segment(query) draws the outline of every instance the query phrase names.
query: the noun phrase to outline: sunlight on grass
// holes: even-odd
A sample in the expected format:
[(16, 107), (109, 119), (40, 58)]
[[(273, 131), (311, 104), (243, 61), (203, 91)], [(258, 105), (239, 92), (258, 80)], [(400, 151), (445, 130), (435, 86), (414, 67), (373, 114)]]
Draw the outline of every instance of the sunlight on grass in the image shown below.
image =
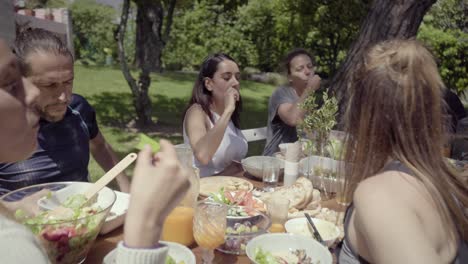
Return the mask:
[[(120, 157), (124, 157), (128, 153), (135, 150), (134, 148), (138, 142), (137, 133), (129, 131), (123, 127), (134, 117), (131, 91), (120, 70), (115, 68), (95, 67), (86, 67), (76, 65), (75, 70), (74, 92), (83, 95), (96, 110), (98, 122), (102, 133)], [(168, 127), (179, 133), (170, 136), (170, 140), (175, 144), (182, 143), (182, 115), (191, 93), (196, 74), (190, 73), (183, 73), (170, 72), (151, 75), (152, 82), (149, 92), (152, 101), (153, 115), (161, 126)], [(249, 81), (241, 81), (241, 92), (243, 100), (243, 111), (241, 115), (241, 125), (243, 129), (266, 126), (267, 118), (267, 109), (268, 99), (274, 88), (273, 86)], [(105, 173), (92, 158), (89, 167), (91, 177), (94, 181)], [(260, 155), (263, 149), (264, 142), (249, 143), (249, 155)], [(152, 138), (159, 140), (158, 135), (151, 135)], [(128, 169), (127, 175), (131, 174), (132, 169)], [(139, 76), (134, 72), (132, 76)]]

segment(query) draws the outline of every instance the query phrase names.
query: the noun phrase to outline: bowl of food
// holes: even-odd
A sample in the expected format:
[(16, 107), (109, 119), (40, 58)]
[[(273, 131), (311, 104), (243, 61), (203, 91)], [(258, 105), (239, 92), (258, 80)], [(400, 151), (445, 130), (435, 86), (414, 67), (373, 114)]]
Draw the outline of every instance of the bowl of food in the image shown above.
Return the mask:
[[(340, 236), (340, 230), (336, 225), (331, 222), (324, 220), (316, 218), (312, 218), (313, 222), (325, 243), (330, 248)], [(288, 233), (296, 234), (305, 236), (313, 238), (313, 235), (307, 219), (304, 217), (301, 218), (297, 218), (288, 220), (285, 224), (285, 228)]]
[[(100, 231), (110, 210), (116, 199), (116, 194), (109, 187), (104, 187), (93, 200), (85, 204), (86, 199), (82, 194), (93, 184), (84, 182), (58, 182), (56, 183), (40, 184), (24, 188), (8, 193), (0, 198), (7, 207), (14, 210), (17, 221), (28, 227), (36, 236), (43, 246), (47, 253), (49, 258), (52, 263), (82, 263), (85, 259), (89, 250)], [(41, 210), (37, 202), (45, 197), (52, 197), (58, 201), (64, 208), (63, 210), (53, 211)], [(56, 193), (67, 193), (67, 197), (64, 195), (53, 195)]]
[[(218, 246), (218, 250), (225, 253), (230, 254), (240, 255), (245, 254), (246, 244), (252, 239), (267, 232), (271, 226), (271, 221), (268, 216), (264, 213), (256, 210), (250, 212), (251, 215), (243, 216), (245, 215), (235, 216), (227, 216), (227, 225), (225, 237), (225, 243), (219, 247)], [(230, 207), (230, 210), (241, 210), (242, 212), (243, 207), (238, 207), (236, 208)]]
[(265, 156), (252, 156), (241, 160), (241, 163), (244, 170), (254, 177), (261, 180), (263, 179), (263, 164), (266, 163), (278, 163), (280, 166), (280, 177), (281, 177), (284, 171), (284, 160), (275, 157)]
[(311, 238), (303, 236), (291, 234), (283, 234), (277, 233), (275, 234), (266, 234), (258, 236), (250, 241), (247, 245), (246, 250), (246, 254), (253, 263), (258, 264), (281, 263), (326, 264), (332, 264), (332, 258), (331, 254), (327, 248)]

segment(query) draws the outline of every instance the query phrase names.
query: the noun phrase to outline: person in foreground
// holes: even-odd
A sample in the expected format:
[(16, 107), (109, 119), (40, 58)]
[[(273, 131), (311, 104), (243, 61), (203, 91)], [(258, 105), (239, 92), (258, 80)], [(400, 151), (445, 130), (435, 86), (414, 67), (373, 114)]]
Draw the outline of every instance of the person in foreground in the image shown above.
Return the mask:
[(219, 53), (208, 56), (202, 64), (192, 92), (192, 96), (186, 109), (183, 124), (184, 143), (191, 146), (194, 153), (194, 165), (200, 169), (200, 177), (222, 173), (230, 175), (240, 168), (232, 160), (239, 161), (247, 155), (247, 142), (240, 129), (241, 96), (239, 90), (240, 71), (237, 63), (226, 54)]
[(273, 93), (269, 100), (268, 111), (267, 137), (263, 155), (270, 156), (279, 151), (278, 144), (285, 143), (297, 142), (298, 138), (296, 127), (303, 119), (306, 112), (298, 106), (312, 93), (320, 87), (320, 77), (315, 74), (315, 68), (311, 54), (303, 49), (295, 49), (287, 54), (284, 61), (284, 66), (287, 72), (287, 77), (290, 84), (278, 87)]
[[(41, 92), (34, 105), (38, 109), (40, 117), (37, 148), (31, 157), (24, 161), (0, 164), (0, 194), (35, 184), (62, 181), (89, 181), (88, 168), (90, 153), (101, 167), (107, 172), (120, 160), (106, 141), (98, 128), (95, 111), (84, 98), (76, 94), (72, 94), (74, 74), (73, 61), (72, 55), (65, 44), (57, 36), (50, 32), (42, 29), (27, 29), (18, 33), (15, 42), (15, 52), (18, 57), (23, 73)], [(123, 173), (116, 178), (121, 191), (128, 192), (130, 187), (128, 177)]]
[(468, 205), (467, 179), (462, 177), (447, 163), (442, 154), (444, 140), (442, 96), (444, 86), (439, 75), (435, 61), (429, 51), (416, 40), (391, 40), (376, 44), (367, 51), (356, 70), (350, 93), (345, 119), (346, 131), (349, 135), (346, 140), (346, 150), (346, 183), (345, 192), (352, 202), (346, 213), (345, 220), (345, 238), (338, 263), (468, 263), (466, 241), (468, 237), (468, 220), (465, 209)]
[[(175, 150), (168, 141), (161, 140), (161, 151), (154, 156), (149, 146), (139, 153), (131, 188), (131, 197), (124, 228), (124, 241), (119, 243), (117, 247), (116, 263), (164, 263), (168, 251), (167, 246), (158, 243), (161, 234), (162, 224), (169, 213), (183, 197), (189, 186), (188, 176), (178, 162)], [(36, 149), (39, 117), (36, 108), (36, 100), (40, 94), (40, 90), (21, 76), (19, 64), (5, 43), (0, 38), (0, 121), (0, 162), (15, 162), (28, 157)], [(25, 227), (14, 220), (10, 211), (0, 201), (0, 258), (2, 263), (49, 263), (47, 255), (34, 235)]]

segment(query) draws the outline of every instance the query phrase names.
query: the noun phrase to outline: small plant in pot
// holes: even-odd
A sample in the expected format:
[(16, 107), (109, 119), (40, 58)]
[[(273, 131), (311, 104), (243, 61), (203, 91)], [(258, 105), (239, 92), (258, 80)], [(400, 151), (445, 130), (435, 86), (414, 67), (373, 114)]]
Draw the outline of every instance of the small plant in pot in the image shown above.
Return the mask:
[(330, 133), (333, 128), (336, 124), (336, 117), (338, 110), (338, 102), (336, 98), (332, 96), (328, 96), (326, 92), (321, 94), (322, 102), (320, 107), (318, 103), (319, 97), (317, 93), (312, 94), (299, 106), (306, 111), (306, 113), (303, 122), (298, 127), (298, 131), (300, 135), (308, 137), (306, 140), (313, 139), (314, 143), (314, 148), (314, 152), (308, 154), (314, 154), (320, 156), (326, 156), (326, 147), (329, 141)]
[[(318, 181), (320, 186), (316, 186), (324, 191), (326, 196), (328, 196), (327, 189), (325, 181), (330, 181), (324, 171), (326, 157), (332, 155), (331, 158), (335, 158), (335, 151), (330, 150), (330, 133), (336, 124), (336, 117), (338, 110), (338, 102), (336, 98), (325, 93), (319, 94), (315, 93), (311, 95), (299, 106), (306, 111), (306, 112), (303, 122), (298, 127), (298, 133), (303, 137), (301, 141), (313, 142), (306, 150), (308, 156), (314, 155), (319, 156), (319, 164), (316, 164), (313, 170), (308, 170), (305, 176), (307, 176), (314, 182)], [(311, 169), (311, 164), (308, 163), (306, 167)], [(320, 98), (322, 103), (319, 105)]]

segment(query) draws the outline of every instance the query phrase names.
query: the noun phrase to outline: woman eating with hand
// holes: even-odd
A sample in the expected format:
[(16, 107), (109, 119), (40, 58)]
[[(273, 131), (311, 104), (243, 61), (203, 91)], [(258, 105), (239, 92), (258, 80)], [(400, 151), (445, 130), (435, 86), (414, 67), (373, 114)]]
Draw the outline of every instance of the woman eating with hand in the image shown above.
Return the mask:
[(248, 147), (247, 142), (240, 129), (241, 96), (239, 91), (240, 72), (237, 63), (226, 54), (219, 53), (208, 56), (202, 64), (196, 81), (194, 85), (191, 98), (184, 117), (183, 127), (184, 143), (191, 146), (194, 154), (194, 164), (200, 171), (200, 177), (209, 176), (222, 173), (229, 175), (239, 170), (238, 164), (232, 161), (239, 161), (246, 156)]

